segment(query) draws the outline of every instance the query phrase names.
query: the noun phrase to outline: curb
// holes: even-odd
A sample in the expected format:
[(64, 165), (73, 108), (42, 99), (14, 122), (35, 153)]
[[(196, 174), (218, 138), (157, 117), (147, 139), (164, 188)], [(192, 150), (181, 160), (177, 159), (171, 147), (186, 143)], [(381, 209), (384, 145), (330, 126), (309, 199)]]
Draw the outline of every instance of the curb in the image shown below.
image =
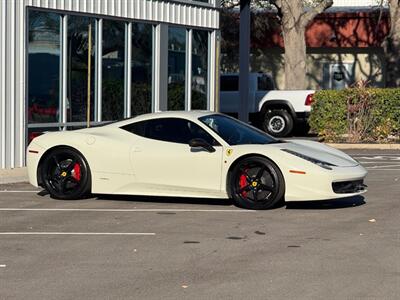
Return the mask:
[(336, 143), (326, 143), (326, 145), (330, 146), (337, 149), (346, 150), (355, 149), (376, 150), (400, 150), (400, 144), (356, 144)]

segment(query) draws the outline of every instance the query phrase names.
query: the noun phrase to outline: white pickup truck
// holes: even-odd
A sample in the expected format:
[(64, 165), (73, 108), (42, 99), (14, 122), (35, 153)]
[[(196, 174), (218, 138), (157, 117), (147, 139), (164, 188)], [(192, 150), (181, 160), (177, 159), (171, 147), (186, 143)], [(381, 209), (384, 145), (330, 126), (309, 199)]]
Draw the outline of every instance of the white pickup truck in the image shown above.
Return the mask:
[[(283, 137), (289, 135), (292, 131), (295, 124), (303, 123), (307, 121), (311, 108), (312, 98), (315, 91), (311, 90), (276, 90), (274, 82), (272, 78), (269, 74), (259, 73), (250, 73), (249, 78), (249, 117), (253, 124), (259, 125), (263, 130), (272, 135), (278, 137)], [(239, 84), (239, 74), (223, 74), (220, 78), (220, 111), (228, 114), (237, 116), (240, 107)]]

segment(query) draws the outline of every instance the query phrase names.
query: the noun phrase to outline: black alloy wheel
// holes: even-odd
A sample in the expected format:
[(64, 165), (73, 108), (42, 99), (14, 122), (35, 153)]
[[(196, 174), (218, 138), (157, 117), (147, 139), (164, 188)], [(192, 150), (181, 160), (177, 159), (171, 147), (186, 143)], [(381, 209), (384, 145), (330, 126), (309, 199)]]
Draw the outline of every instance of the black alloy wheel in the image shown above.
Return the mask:
[(232, 172), (232, 176), (230, 181), (231, 195), (236, 205), (248, 209), (256, 209), (258, 210), (271, 208), (277, 205), (283, 198), (285, 188), (284, 179), (278, 167), (271, 161), (265, 158), (259, 157), (251, 157), (243, 160), (235, 166)]
[(67, 200), (83, 198), (90, 192), (91, 178), (89, 166), (83, 156), (78, 152), (70, 148), (58, 148), (50, 152), (43, 160), (41, 164), (41, 175), (43, 186), (53, 198)]

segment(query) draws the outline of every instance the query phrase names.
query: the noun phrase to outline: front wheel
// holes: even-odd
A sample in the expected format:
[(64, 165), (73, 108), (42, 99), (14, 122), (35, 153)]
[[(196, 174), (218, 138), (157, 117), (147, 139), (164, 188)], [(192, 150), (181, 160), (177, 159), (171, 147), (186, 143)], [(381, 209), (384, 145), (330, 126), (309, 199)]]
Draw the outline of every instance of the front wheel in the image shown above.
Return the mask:
[(262, 125), (263, 130), (273, 136), (278, 137), (284, 137), (288, 135), (292, 132), (293, 126), (293, 119), (287, 110), (283, 109), (278, 109), (274, 110), (266, 111)]
[(53, 198), (67, 200), (77, 199), (85, 197), (90, 192), (91, 178), (89, 167), (83, 156), (78, 152), (70, 148), (63, 147), (55, 149), (45, 156), (41, 165), (41, 175), (43, 186)]
[(239, 162), (234, 168), (231, 174), (230, 183), (230, 191), (234, 202), (240, 207), (248, 209), (257, 209), (255, 210), (269, 209), (277, 205), (283, 198), (285, 187), (284, 179), (278, 167), (271, 161), (265, 158), (259, 157), (249, 157)]

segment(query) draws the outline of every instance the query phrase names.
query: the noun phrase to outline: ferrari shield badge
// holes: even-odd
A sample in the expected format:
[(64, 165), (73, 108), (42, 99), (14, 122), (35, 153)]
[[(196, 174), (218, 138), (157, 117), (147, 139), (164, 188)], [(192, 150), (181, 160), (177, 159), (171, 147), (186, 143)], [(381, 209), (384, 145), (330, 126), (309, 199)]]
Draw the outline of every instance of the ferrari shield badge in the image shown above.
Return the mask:
[(226, 151), (226, 155), (229, 156), (233, 153), (233, 149), (227, 149)]

